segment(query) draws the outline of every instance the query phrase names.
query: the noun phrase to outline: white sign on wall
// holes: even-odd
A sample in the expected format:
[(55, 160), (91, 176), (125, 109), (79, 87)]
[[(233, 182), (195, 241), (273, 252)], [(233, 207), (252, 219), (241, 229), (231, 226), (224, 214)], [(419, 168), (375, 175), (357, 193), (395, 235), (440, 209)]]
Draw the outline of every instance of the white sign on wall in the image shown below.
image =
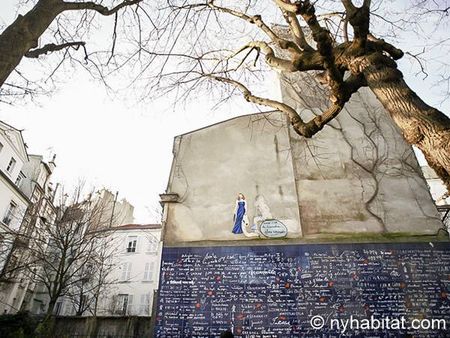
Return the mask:
[(267, 219), (262, 222), (260, 226), (260, 233), (266, 237), (271, 238), (281, 238), (286, 237), (288, 232), (287, 228), (283, 223), (278, 220), (274, 219)]

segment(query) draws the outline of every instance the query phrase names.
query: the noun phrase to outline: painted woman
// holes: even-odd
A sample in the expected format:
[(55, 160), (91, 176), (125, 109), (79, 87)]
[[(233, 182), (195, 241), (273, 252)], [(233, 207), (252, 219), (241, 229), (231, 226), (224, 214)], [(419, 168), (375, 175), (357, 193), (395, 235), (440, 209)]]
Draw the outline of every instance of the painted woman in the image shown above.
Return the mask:
[(233, 220), (234, 218), (234, 225), (232, 231), (235, 234), (242, 234), (243, 232), (243, 223), (246, 218), (247, 210), (247, 203), (245, 199), (245, 196), (241, 193), (239, 193), (237, 197), (235, 210)]

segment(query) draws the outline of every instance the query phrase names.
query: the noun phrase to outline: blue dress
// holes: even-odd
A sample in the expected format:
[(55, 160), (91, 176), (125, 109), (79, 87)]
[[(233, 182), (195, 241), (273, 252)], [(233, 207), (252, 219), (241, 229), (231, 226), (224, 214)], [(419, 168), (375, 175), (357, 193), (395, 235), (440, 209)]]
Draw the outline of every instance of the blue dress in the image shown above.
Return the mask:
[(246, 210), (245, 209), (245, 201), (238, 201), (237, 204), (238, 204), (236, 214), (234, 226), (232, 232), (235, 234), (241, 234), (243, 233), (242, 226), (243, 218), (245, 214)]

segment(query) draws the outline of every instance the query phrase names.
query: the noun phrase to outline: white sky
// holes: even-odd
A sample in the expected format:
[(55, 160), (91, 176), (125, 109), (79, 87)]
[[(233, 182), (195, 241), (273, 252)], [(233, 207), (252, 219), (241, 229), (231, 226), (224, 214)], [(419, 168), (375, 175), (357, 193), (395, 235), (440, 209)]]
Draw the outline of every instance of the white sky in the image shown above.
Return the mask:
[[(133, 105), (110, 97), (102, 86), (91, 80), (85, 73), (81, 71), (60, 87), (50, 98), (45, 97), (39, 98), (39, 105), (33, 104), (11, 106), (0, 103), (0, 119), (23, 131), (23, 135), (30, 154), (42, 154), (48, 158), (55, 152), (57, 167), (53, 176), (53, 181), (62, 183), (70, 187), (78, 184), (80, 179), (84, 179), (87, 185), (99, 188), (105, 187), (113, 191), (119, 191), (119, 199), (126, 198), (135, 208), (135, 223), (146, 223), (159, 221), (154, 211), (159, 202), (159, 194), (165, 192), (172, 159), (173, 136), (241, 114), (250, 112), (251, 107), (247, 106), (244, 113), (243, 106), (219, 111), (210, 111), (213, 102), (203, 102), (197, 101), (185, 109), (174, 110), (170, 102), (159, 100), (159, 104), (141, 105)], [(6, 24), (14, 19), (16, 0), (0, 0), (0, 24)]]
[[(158, 194), (164, 192), (166, 186), (172, 159), (172, 144), (174, 136), (234, 116), (256, 111), (251, 105), (244, 105), (243, 100), (214, 111), (210, 110), (214, 102), (198, 101), (194, 102), (186, 109), (173, 109), (169, 102), (162, 100), (149, 105), (132, 105), (118, 99), (111, 99), (102, 86), (89, 80), (85, 74), (79, 73), (65, 83), (49, 98), (41, 98), (39, 106), (31, 103), (25, 105), (11, 106), (0, 104), (0, 119), (20, 129), (24, 129), (23, 134), (30, 153), (48, 156), (54, 152), (57, 156), (57, 166), (53, 180), (71, 186), (77, 183), (80, 178), (84, 178), (88, 184), (99, 188), (106, 187), (113, 191), (119, 191), (119, 199), (125, 198), (135, 206), (135, 222), (142, 223), (158, 221), (153, 211), (159, 200)], [(411, 65), (407, 60), (400, 65), (409, 83), (427, 103), (436, 104), (440, 101), (439, 88), (431, 89), (432, 77), (425, 81), (411, 74)], [(9, 24), (15, 17), (15, 7), (17, 0), (0, 0), (0, 24)], [(448, 104), (437, 107), (448, 111)], [(403, 45), (410, 43), (406, 40)]]

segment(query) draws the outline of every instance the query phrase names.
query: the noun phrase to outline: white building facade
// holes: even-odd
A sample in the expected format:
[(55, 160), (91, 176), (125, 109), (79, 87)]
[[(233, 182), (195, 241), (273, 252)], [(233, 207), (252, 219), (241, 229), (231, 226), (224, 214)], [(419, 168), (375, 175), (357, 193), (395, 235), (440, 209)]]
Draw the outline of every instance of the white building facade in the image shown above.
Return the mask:
[(437, 206), (450, 205), (450, 197), (445, 186), (442, 181), (437, 175), (431, 167), (427, 166), (422, 166), (421, 168), (430, 190), (431, 195)]
[[(29, 155), (29, 161), (24, 164), (23, 171), (25, 175), (21, 185), (21, 189), (30, 200), (31, 204), (22, 225), (21, 231), (31, 238), (34, 237), (44, 223), (53, 224), (56, 217), (56, 209), (54, 201), (57, 188), (50, 180), (55, 167), (55, 156), (47, 163), (41, 155)], [(40, 299), (35, 297), (35, 292), (36, 284), (28, 277), (18, 275), (14, 288), (10, 294), (10, 298), (14, 297), (21, 310), (26, 310), (30, 311), (42, 306)], [(23, 251), (22, 260), (29, 259)], [(29, 247), (33, 245), (33, 241), (29, 241)], [(18, 255), (22, 254), (19, 250)]]
[(125, 198), (118, 200), (118, 192), (114, 193), (104, 187), (91, 196), (93, 202), (103, 211), (98, 215), (97, 219), (93, 219), (92, 222), (102, 226), (113, 226), (133, 223), (134, 219), (134, 206), (129, 203)]
[[(161, 234), (161, 224), (140, 225), (136, 224), (129, 224), (120, 226), (112, 227), (105, 241), (108, 250), (112, 253), (110, 258), (112, 267), (99, 298), (98, 306), (95, 312), (97, 316), (150, 316), (152, 311), (154, 291), (158, 288), (160, 263), (162, 247)], [(59, 301), (55, 311), (57, 315), (76, 315), (76, 305), (65, 297)], [(93, 315), (93, 309), (83, 312), (83, 316)]]
[(437, 208), (440, 213), (442, 222), (443, 222), (450, 235), (450, 195), (448, 192), (446, 187), (441, 179), (437, 175), (431, 167), (427, 166), (422, 166), (421, 168), (428, 185), (431, 195), (436, 204)]
[[(45, 222), (53, 223), (56, 215), (56, 210), (53, 204), (56, 188), (50, 183), (50, 178), (56, 166), (54, 162), (54, 158), (46, 163), (41, 155), (28, 155), (28, 161), (21, 166), (18, 178), (18, 187), (21, 193), (28, 201), (26, 212), (22, 211), (23, 209), (16, 214), (21, 216), (16, 216), (14, 230), (16, 230), (20, 227), (20, 232), (25, 236), (22, 238), (33, 238), (37, 229)], [(32, 240), (22, 241), (15, 240), (14, 249), (9, 252), (6, 261), (7, 266), (4, 270), (7, 275), (0, 288), (0, 296), (1, 300), (0, 307), (2, 313), (14, 313), (20, 310), (31, 310), (31, 308), (40, 306), (33, 298), (35, 285), (25, 273), (22, 269), (15, 270), (16, 267), (24, 266), (28, 265), (31, 258), (29, 249), (33, 242)]]
[(17, 228), (23, 219), (24, 213), (29, 204), (29, 200), (20, 189), (22, 181), (25, 175), (22, 171), (23, 166), (29, 159), (24, 141), (20, 130), (8, 125), (0, 120), (0, 216), (2, 225), (13, 228)]
[(25, 175), (22, 171), (23, 166), (29, 159), (25, 144), (22, 136), (21, 131), (1, 121), (0, 122), (0, 273), (2, 273), (12, 246), (12, 239), (9, 235), (11, 231), (15, 231), (20, 227), (30, 202), (29, 198), (23, 192), (20, 188)]

